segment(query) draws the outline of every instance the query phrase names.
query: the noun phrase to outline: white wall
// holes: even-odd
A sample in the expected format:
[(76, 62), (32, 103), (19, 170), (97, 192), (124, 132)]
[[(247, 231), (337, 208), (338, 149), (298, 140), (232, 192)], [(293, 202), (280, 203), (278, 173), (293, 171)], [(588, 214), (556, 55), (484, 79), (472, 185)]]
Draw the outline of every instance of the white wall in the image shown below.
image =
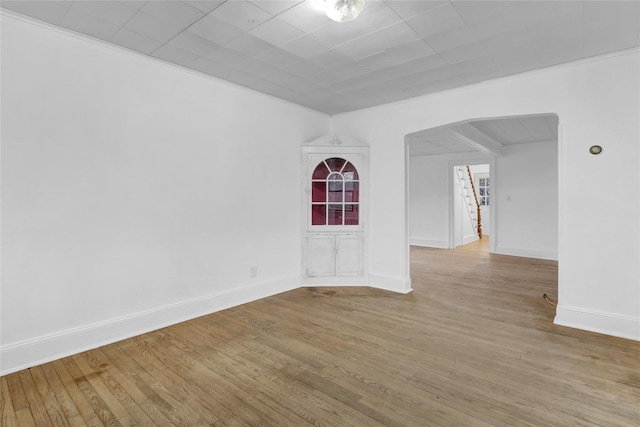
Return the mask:
[[(2, 15), (2, 216), (1, 369), (4, 373), (298, 286), (300, 259), (299, 211), (300, 143), (327, 133), (332, 125), (335, 132), (371, 143), (370, 283), (402, 291), (410, 290), (406, 212), (404, 135), (417, 131), (467, 119), (558, 112), (561, 124), (559, 230), (560, 287), (557, 323), (640, 339), (640, 192), (628, 190), (639, 185), (639, 51), (568, 65), (337, 116), (332, 118), (220, 81), (121, 50)], [(587, 154), (592, 143), (605, 147), (600, 157)], [(249, 267), (258, 265), (258, 278), (249, 278)], [(591, 204), (596, 193), (600, 203)]]
[[(398, 290), (411, 286), (408, 271), (408, 242), (405, 208), (405, 135), (425, 129), (470, 119), (548, 113), (558, 113), (561, 126), (559, 149), (559, 305), (557, 309), (556, 323), (640, 340), (640, 226), (639, 191), (629, 191), (640, 184), (640, 125), (640, 54), (638, 49), (416, 98), (403, 102), (338, 115), (332, 119), (335, 132), (371, 143), (371, 167), (370, 272), (396, 284)], [(594, 144), (601, 144), (605, 151), (599, 156), (589, 155), (588, 148)], [(592, 203), (594, 194), (598, 195), (599, 203)]]
[[(502, 254), (556, 260), (558, 256), (558, 180), (557, 167), (558, 147), (557, 142), (536, 143), (505, 146), (503, 155), (495, 159), (496, 172), (492, 177), (493, 208), (496, 215), (495, 233), (491, 233), (491, 215), (484, 211), (482, 219), (483, 228), (493, 235), (491, 244), (493, 252)], [(417, 156), (410, 158), (409, 204), (410, 210), (410, 242), (417, 245), (444, 248), (452, 248), (448, 233), (451, 220), (448, 193), (448, 184), (446, 180), (450, 165), (460, 154), (455, 155)], [(470, 165), (472, 173), (489, 172), (489, 165)]]
[(410, 243), (413, 245), (440, 248), (450, 248), (449, 224), (451, 216), (449, 208), (449, 187), (448, 178), (449, 164), (446, 156), (418, 156), (410, 157), (409, 170), (409, 197)]
[[(300, 268), (300, 144), (329, 132), (329, 116), (111, 46), (4, 15), (2, 19), (2, 243), (1, 370), (5, 373), (206, 313), (299, 286)], [(250, 278), (250, 266), (258, 266), (258, 277)]]
[(548, 259), (554, 260), (558, 259), (558, 142), (535, 143), (511, 145), (505, 146), (504, 155), (496, 160), (496, 170), (493, 179), (493, 202), (496, 215), (495, 252), (501, 254)]

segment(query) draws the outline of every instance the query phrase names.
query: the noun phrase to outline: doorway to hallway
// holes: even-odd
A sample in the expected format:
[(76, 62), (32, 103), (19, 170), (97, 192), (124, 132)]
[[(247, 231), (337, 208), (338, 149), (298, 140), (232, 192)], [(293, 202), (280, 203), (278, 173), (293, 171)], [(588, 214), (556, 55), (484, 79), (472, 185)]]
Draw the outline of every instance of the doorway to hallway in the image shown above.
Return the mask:
[(451, 207), (449, 211), (451, 216), (450, 222), (452, 230), (449, 248), (455, 248), (488, 237), (491, 233), (491, 197), (491, 168), (489, 163), (469, 164), (462, 163), (453, 165), (452, 186), (452, 192), (450, 196), (450, 203)]

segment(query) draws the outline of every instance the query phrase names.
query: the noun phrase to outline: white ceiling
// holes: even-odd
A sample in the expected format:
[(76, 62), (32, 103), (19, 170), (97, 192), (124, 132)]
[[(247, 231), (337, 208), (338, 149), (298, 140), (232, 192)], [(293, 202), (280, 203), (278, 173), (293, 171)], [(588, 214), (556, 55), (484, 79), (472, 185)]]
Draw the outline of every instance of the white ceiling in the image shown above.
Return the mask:
[(468, 152), (473, 152), (476, 150), (457, 138), (453, 134), (449, 132), (449, 128), (439, 128), (437, 129), (427, 130), (405, 136), (406, 141), (409, 143), (409, 156), (435, 155)]
[(522, 116), (516, 117), (469, 121), (421, 131), (405, 136), (409, 146), (409, 156), (434, 155), (480, 151), (489, 154), (500, 154), (504, 146), (516, 144), (557, 141), (558, 137), (558, 116), (550, 114), (548, 115)]
[(484, 134), (502, 145), (507, 145), (525, 143), (553, 141), (557, 141), (558, 137), (558, 116), (554, 115), (543, 115), (539, 116), (534, 116), (507, 118), (476, 121), (468, 123)]
[(1, 7), (65, 28), (208, 74), (330, 114), (358, 109), (633, 47), (640, 46), (640, 0), (612, 1), (548, 1), (368, 0), (360, 17), (349, 23), (334, 23), (320, 9), (324, 0), (251, 1), (239, 0), (189, 0), (66, 1), (2, 0)]

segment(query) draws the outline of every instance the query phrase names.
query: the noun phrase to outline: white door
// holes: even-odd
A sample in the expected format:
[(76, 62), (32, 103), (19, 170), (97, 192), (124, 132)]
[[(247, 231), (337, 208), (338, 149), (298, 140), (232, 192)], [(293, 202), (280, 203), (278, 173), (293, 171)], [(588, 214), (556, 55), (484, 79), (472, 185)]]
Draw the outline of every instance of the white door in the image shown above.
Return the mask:
[(335, 239), (333, 235), (315, 235), (311, 236), (307, 236), (307, 260), (306, 277), (330, 277), (335, 275), (335, 255), (334, 251)]
[(363, 235), (337, 235), (335, 244), (336, 246), (336, 276), (363, 276)]

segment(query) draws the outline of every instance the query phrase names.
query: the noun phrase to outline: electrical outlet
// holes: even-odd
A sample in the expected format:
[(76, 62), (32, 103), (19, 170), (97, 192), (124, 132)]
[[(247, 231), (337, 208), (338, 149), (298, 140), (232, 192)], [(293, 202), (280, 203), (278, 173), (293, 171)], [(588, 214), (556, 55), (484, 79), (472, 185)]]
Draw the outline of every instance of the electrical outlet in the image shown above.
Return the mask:
[(252, 266), (250, 269), (250, 277), (257, 277), (258, 273), (258, 267), (256, 266)]

